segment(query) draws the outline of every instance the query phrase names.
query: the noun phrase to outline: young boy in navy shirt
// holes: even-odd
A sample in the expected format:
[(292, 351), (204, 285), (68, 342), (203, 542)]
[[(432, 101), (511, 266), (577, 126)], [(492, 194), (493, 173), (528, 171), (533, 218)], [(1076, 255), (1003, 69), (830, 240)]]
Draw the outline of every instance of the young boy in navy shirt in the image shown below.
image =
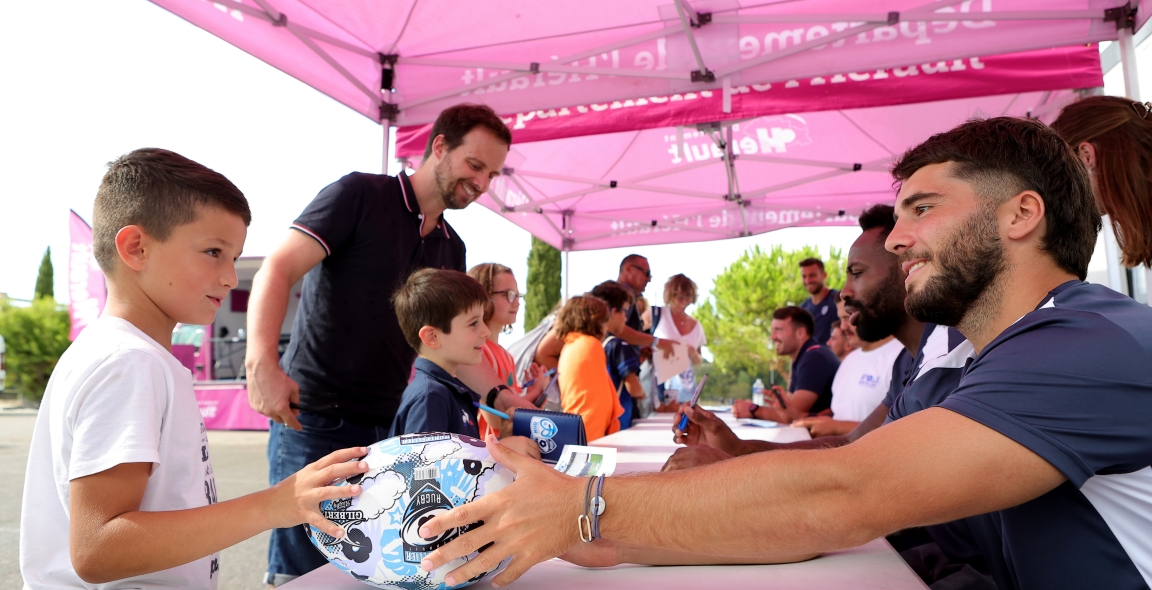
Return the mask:
[(432, 269), (422, 269), (412, 274), (394, 296), (393, 301), (401, 328), (407, 341), (417, 352), (414, 377), (405, 390), (389, 436), (426, 432), (447, 432), (481, 438), (477, 424), (479, 396), (455, 377), (459, 365), (477, 365), (482, 358), (484, 341), (491, 332), (483, 321), (484, 306), (490, 298), (481, 285), (466, 274), (456, 271)]
[[(392, 298), (401, 329), (407, 341), (419, 354), (415, 362), (415, 376), (405, 389), (390, 432), (390, 436), (429, 432), (444, 432), (482, 438), (478, 425), (478, 406), (481, 398), (455, 376), (460, 365), (476, 365), (481, 362), (484, 342), (491, 332), (483, 320), (485, 306), (492, 297), (476, 280), (458, 271), (426, 268), (414, 272)], [(503, 442), (524, 453), (539, 458), (538, 445), (524, 437), (509, 437)], [(492, 416), (488, 423), (499, 422), (498, 418)]]
[(102, 317), (84, 330), (60, 359), (49, 382), (33, 432), (21, 509), (20, 564), (25, 588), (183, 588), (215, 590), (219, 573), (219, 551), (265, 530), (308, 523), (340, 539), (345, 530), (321, 516), (319, 502), (360, 494), (360, 486), (332, 487), (331, 482), (367, 471), (363, 447), (336, 451), (266, 490), (220, 503), (210, 460), (208, 440), (193, 391), (191, 373), (169, 352), (175, 323), (211, 324), (225, 296), (236, 284), (235, 262), (241, 253), (251, 215), (243, 194), (222, 175), (170, 151), (151, 148), (133, 151), (110, 164), (94, 203), (93, 252), (108, 281), (109, 295)]

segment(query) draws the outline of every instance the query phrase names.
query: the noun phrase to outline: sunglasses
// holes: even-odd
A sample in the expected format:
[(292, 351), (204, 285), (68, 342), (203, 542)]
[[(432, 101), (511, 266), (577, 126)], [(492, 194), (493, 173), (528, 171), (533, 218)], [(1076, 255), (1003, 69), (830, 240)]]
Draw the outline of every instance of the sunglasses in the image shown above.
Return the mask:
[(639, 271), (648, 279), (651, 280), (652, 276), (650, 269), (645, 269), (634, 264), (630, 264), (628, 265)]
[(1148, 102), (1133, 102), (1132, 106), (1140, 118), (1146, 119), (1149, 113), (1152, 108), (1152, 103)]
[(490, 292), (491, 296), (503, 295), (506, 299), (508, 303), (512, 303), (519, 299), (524, 300), (524, 294), (517, 291), (513, 289), (508, 290), (495, 292)]

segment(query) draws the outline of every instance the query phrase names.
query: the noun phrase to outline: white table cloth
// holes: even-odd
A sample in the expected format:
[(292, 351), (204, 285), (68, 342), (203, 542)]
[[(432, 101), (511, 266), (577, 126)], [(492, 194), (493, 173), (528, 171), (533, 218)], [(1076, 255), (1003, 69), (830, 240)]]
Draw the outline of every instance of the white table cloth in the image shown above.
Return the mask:
[[(850, 588), (857, 590), (922, 590), (926, 587), (885, 540), (878, 539), (855, 548), (831, 552), (807, 562), (780, 565), (702, 566), (657, 567), (628, 565), (599, 569), (583, 568), (555, 559), (538, 564), (513, 584), (513, 588), (628, 590), (647, 588), (697, 590), (701, 588), (748, 588), (788, 590), (828, 590)], [(612, 446), (619, 450), (616, 474), (659, 470), (670, 454), (679, 446), (672, 442), (671, 415), (665, 414), (637, 422), (633, 427), (591, 442), (591, 446)], [(361, 590), (371, 587), (353, 579), (331, 565), (326, 565), (283, 586), (288, 590)], [(810, 439), (806, 429), (788, 427), (766, 428), (747, 425), (747, 421), (736, 420), (729, 414), (719, 413), (741, 438), (785, 442)], [(485, 590), (491, 588), (491, 583), (483, 582), (470, 587)]]

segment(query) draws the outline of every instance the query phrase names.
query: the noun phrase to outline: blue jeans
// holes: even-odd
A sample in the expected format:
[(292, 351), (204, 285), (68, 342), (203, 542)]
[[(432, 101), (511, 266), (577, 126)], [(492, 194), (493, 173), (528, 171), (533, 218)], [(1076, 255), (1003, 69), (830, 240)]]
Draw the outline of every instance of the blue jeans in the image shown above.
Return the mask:
[[(269, 483), (274, 485), (308, 465), (337, 450), (358, 446), (367, 446), (386, 438), (391, 424), (375, 425), (358, 424), (301, 410), (298, 418), (303, 428), (301, 433), (277, 423), (271, 424), (267, 454), (269, 465)], [(328, 563), (322, 554), (313, 546), (306, 533), (305, 525), (289, 528), (272, 530), (269, 548), (268, 573), (274, 575), (300, 576)]]

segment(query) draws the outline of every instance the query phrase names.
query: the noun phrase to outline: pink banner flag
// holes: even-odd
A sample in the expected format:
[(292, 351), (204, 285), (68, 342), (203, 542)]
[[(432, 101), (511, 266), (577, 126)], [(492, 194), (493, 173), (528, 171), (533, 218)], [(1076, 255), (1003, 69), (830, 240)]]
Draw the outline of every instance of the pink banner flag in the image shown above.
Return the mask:
[(104, 308), (107, 293), (103, 274), (93, 256), (93, 236), (91, 227), (74, 211), (70, 211), (70, 240), (68, 281), (70, 302), (69, 307), (71, 322), (70, 340), (74, 340), (84, 328), (96, 320)]

